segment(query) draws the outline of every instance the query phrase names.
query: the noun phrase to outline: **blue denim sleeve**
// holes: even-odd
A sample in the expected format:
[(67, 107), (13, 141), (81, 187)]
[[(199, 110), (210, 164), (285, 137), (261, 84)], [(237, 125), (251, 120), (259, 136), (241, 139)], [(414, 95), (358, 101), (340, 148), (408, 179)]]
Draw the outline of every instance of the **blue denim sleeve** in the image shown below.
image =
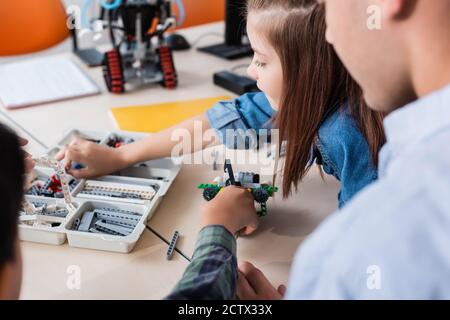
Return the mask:
[(377, 179), (377, 170), (373, 162), (368, 143), (359, 129), (348, 111), (348, 107), (344, 106), (327, 119), (321, 126), (316, 144), (321, 157), (321, 161), (325, 172), (332, 175), (338, 179), (341, 183), (339, 195), (339, 207), (342, 208), (351, 198), (368, 185)]
[(270, 120), (275, 112), (272, 108), (264, 93), (249, 93), (232, 100), (220, 102), (207, 111), (206, 113), (210, 126), (215, 129), (223, 144), (232, 149), (240, 149), (249, 148), (252, 143), (257, 137), (259, 129), (264, 129), (271, 130), (271, 125)]

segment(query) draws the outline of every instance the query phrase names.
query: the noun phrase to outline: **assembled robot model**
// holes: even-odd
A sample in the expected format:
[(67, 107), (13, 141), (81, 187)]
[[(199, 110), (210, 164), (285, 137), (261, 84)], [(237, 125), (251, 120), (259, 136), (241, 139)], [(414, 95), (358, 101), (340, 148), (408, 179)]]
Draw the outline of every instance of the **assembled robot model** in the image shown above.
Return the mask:
[(172, 0), (115, 0), (114, 5), (106, 9), (102, 7), (101, 19), (103, 20), (103, 25), (109, 29), (113, 49), (105, 53), (103, 65), (103, 73), (106, 84), (110, 92), (119, 94), (125, 92), (125, 84), (136, 86), (153, 83), (158, 83), (169, 89), (177, 88), (177, 73), (175, 69), (172, 52), (165, 40), (164, 33), (171, 27), (176, 25), (176, 20), (171, 14)]
[(232, 185), (239, 186), (248, 189), (252, 194), (255, 201), (260, 204), (260, 211), (257, 213), (261, 216), (267, 216), (267, 202), (269, 198), (273, 196), (274, 193), (278, 191), (278, 188), (272, 186), (267, 183), (260, 183), (260, 178), (259, 174), (248, 172), (239, 172), (235, 177), (230, 160), (226, 160), (224, 166), (225, 178), (218, 177), (214, 180), (214, 184), (201, 184), (197, 187), (203, 190), (203, 196), (206, 201), (211, 201), (220, 191), (224, 187)]

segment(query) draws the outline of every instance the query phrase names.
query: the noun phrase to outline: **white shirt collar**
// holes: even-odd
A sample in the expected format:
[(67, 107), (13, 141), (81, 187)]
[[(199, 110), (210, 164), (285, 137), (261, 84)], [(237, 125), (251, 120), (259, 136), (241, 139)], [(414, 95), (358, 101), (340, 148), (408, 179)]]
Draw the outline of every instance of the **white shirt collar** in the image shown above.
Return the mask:
[(445, 87), (406, 106), (391, 113), (384, 121), (384, 125), (388, 144), (391, 151), (397, 153), (408, 146), (416, 144), (432, 135), (436, 132), (446, 127), (450, 127), (450, 84)]

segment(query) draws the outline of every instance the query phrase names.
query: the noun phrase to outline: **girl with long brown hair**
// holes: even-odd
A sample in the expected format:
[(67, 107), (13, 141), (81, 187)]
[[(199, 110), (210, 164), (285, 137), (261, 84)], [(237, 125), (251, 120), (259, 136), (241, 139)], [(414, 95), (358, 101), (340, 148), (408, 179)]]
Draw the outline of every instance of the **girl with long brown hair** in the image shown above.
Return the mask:
[[(220, 141), (233, 148), (241, 146), (248, 147), (245, 140), (248, 136), (233, 135), (233, 139), (227, 139), (227, 130), (245, 129), (278, 128), (281, 138), (287, 141), (286, 156), (283, 177), (283, 194), (286, 198), (303, 178), (314, 161), (321, 165), (325, 172), (334, 176), (341, 182), (339, 201), (340, 208), (360, 190), (377, 178), (376, 170), (377, 154), (384, 141), (381, 116), (365, 107), (359, 88), (351, 78), (325, 38), (324, 10), (313, 0), (248, 0), (248, 35), (256, 55), (247, 72), (257, 81), (262, 93), (247, 94), (231, 101), (220, 102), (204, 114), (190, 119), (141, 141), (115, 149), (77, 139), (58, 155), (59, 160), (65, 156), (68, 170), (75, 178), (87, 178), (111, 173), (134, 164), (152, 159), (169, 156), (178, 142), (171, 139), (172, 133), (178, 129), (184, 129), (193, 135), (196, 121), (200, 122), (203, 130), (215, 128)], [(78, 171), (71, 168), (72, 160), (83, 164), (87, 167)], [(203, 141), (199, 148), (210, 146), (212, 141)]]
[[(324, 11), (314, 0), (248, 0), (248, 33), (255, 51), (254, 62), (248, 72), (259, 81), (259, 85), (270, 97), (271, 105), (279, 110), (274, 119), (274, 124), (280, 131), (280, 137), (287, 142), (283, 179), (283, 194), (286, 198), (291, 191), (305, 175), (313, 159), (317, 160), (326, 173), (334, 175), (342, 184), (339, 198), (341, 206), (366, 185), (376, 178), (377, 153), (385, 141), (382, 126), (382, 116), (365, 106), (361, 90), (348, 73), (336, 55), (331, 45), (326, 42), (326, 29)], [(270, 77), (267, 73), (278, 74), (280, 86), (272, 86)], [(274, 72), (273, 69), (281, 67), (282, 72)], [(311, 158), (311, 145), (313, 153)]]

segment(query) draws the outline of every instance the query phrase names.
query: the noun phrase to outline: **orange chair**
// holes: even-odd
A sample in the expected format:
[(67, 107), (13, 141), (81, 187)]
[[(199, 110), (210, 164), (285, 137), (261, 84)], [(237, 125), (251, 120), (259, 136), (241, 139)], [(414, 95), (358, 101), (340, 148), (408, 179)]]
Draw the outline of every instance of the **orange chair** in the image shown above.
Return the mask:
[(67, 38), (69, 34), (66, 24), (67, 18), (64, 7), (60, 0), (0, 0), (0, 56), (23, 54), (42, 50), (55, 45)]
[[(186, 20), (182, 27), (183, 28), (189, 27), (197, 25), (219, 21), (224, 19), (225, 9), (225, 0), (182, 0), (185, 8)], [(175, 13), (178, 14), (177, 8), (175, 8)]]

